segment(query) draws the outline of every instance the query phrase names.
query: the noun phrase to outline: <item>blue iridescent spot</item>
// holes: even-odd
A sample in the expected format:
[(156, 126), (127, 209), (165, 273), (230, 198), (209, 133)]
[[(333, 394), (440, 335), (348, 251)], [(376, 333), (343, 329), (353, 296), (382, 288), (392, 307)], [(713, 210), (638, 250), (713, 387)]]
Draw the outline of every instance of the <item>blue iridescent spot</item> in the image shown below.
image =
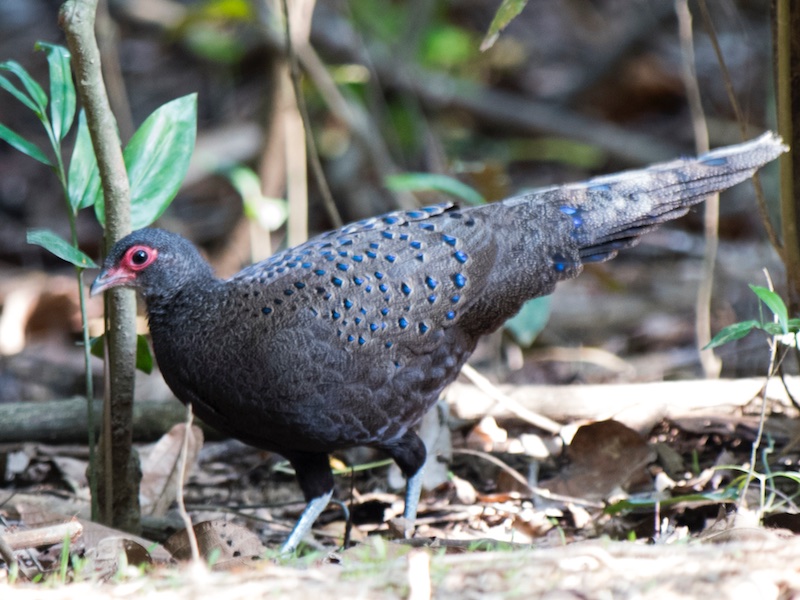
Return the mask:
[(345, 240), (341, 240), (340, 245), (342, 246), (346, 246), (354, 244), (352, 243), (354, 242), (350, 239), (343, 239)]
[(388, 307), (384, 307), (380, 309), (380, 313), (384, 316), (388, 315), (389, 311), (389, 309)]
[(391, 225), (396, 224), (399, 220), (397, 217), (393, 216), (387, 216), (383, 218), (384, 223)]
[(350, 343), (351, 342), (355, 341), (355, 337), (352, 335), (348, 335), (347, 339)]
[(446, 234), (442, 234), (442, 240), (446, 243), (451, 246), (455, 246), (457, 241), (458, 240), (454, 237), (450, 236)]
[(422, 245), (420, 241), (413, 240), (415, 241), (411, 241), (409, 245), (413, 248), (418, 249), (420, 249)]
[(334, 320), (339, 319), (341, 315), (340, 314), (338, 311), (334, 310), (333, 310), (331, 314), (331, 315)]
[(388, 340), (385, 344), (386, 349), (387, 348), (391, 348), (393, 346), (393, 342), (389, 341)]
[(405, 233), (401, 233), (403, 234), (400, 234), (399, 238), (401, 241), (405, 241), (409, 239), (409, 234)]
[(370, 250), (368, 250), (367, 252), (366, 250), (366, 255), (370, 258), (374, 259), (377, 258), (377, 254), (374, 252)]
[(572, 222), (574, 227), (579, 227), (583, 224), (583, 220), (581, 216), (576, 214), (572, 216)]
[(438, 284), (437, 280), (429, 276), (427, 276), (425, 280), (426, 285), (432, 290), (436, 288)]
[(363, 337), (359, 336), (358, 341), (359, 345), (363, 345), (366, 341)]
[(391, 263), (395, 262), (396, 258), (394, 255), (388, 254), (385, 257), (386, 260)]
[(410, 211), (406, 212), (406, 214), (409, 218), (414, 219), (418, 219), (423, 218), (425, 217), (425, 213), (418, 211)]
[(356, 262), (360, 263), (363, 261), (363, 257), (360, 255), (353, 255), (352, 259)]
[(564, 263), (554, 263), (554, 268), (557, 272), (561, 272), (565, 271), (565, 267)]
[(381, 234), (383, 238), (388, 239), (393, 239), (394, 237), (394, 233), (387, 231), (383, 231)]
[(401, 291), (406, 295), (407, 295), (411, 294), (412, 290), (410, 286), (408, 286), (404, 281), (401, 286)]
[(341, 287), (343, 283), (343, 280), (337, 277), (333, 277), (331, 280), (334, 285), (338, 287)]
[(369, 327), (371, 331), (375, 331), (380, 328), (379, 327), (376, 323), (370, 323)]
[(335, 256), (331, 254), (332, 255), (326, 255), (325, 258), (328, 262), (335, 260)]
[(443, 206), (441, 205), (434, 205), (430, 206), (422, 207), (423, 211), (429, 214), (436, 214), (440, 212), (443, 208)]
[(457, 273), (453, 275), (453, 281), (457, 288), (463, 288), (466, 284), (466, 278), (463, 274), (459, 273)]
[(438, 297), (434, 294), (430, 294), (427, 299), (429, 303), (434, 304), (437, 298)]
[(278, 305), (282, 305), (283, 302), (284, 301), (278, 298), (275, 298), (274, 301), (275, 304)]
[(372, 248), (375, 249), (379, 249), (380, 245), (378, 242), (372, 242), (368, 245)]
[(361, 278), (359, 277), (355, 277), (354, 276), (353, 281), (356, 285), (360, 285), (362, 284), (364, 280)]
[(297, 263), (293, 261), (291, 262), (289, 262), (285, 265), (289, 268), (293, 268), (297, 266)]
[(384, 275), (382, 272), (378, 271), (377, 270), (374, 274), (377, 279), (379, 280), (383, 279)]
[(365, 315), (367, 314), (367, 310), (363, 307), (361, 308), (360, 309), (360, 313), (364, 314)]
[(450, 311), (446, 313), (446, 318), (449, 320), (451, 320), (455, 318), (455, 313), (454, 311)]
[(354, 321), (356, 325), (360, 324), (362, 320), (360, 317), (355, 317)]
[(405, 329), (408, 325), (408, 321), (403, 317), (401, 317), (398, 321), (398, 323), (401, 329)]
[(287, 296), (290, 296), (294, 294), (294, 290), (290, 289), (285, 289), (283, 293)]
[(347, 271), (350, 267), (350, 265), (343, 263), (337, 263), (337, 265), (336, 266), (338, 270), (343, 271)]
[(326, 271), (321, 269), (318, 269), (314, 271), (315, 274), (319, 276), (322, 276), (326, 274)]
[(456, 260), (462, 264), (466, 262), (468, 258), (468, 255), (464, 252), (460, 250), (457, 250), (453, 255)]
[(379, 285), (379, 290), (384, 293), (387, 292), (388, 288), (387, 284), (382, 283), (382, 284)]
[(366, 287), (365, 285), (365, 290), (368, 294), (369, 293), (372, 291), (372, 287), (371, 285), (367, 285)]
[(339, 251), (338, 253), (340, 257), (346, 257), (350, 254), (346, 251)]
[(435, 225), (431, 223), (422, 223), (421, 222), (420, 227), (421, 228), (428, 231), (435, 231)]
[(262, 308), (262, 314), (269, 315), (272, 311), (273, 309), (270, 307), (266, 307)]
[(302, 289), (306, 287), (306, 285), (304, 282), (298, 281), (299, 282), (295, 282), (294, 285), (297, 289)]
[(418, 261), (423, 262), (424, 260), (424, 254), (421, 253), (417, 255), (416, 258)]
[(350, 309), (353, 305), (353, 303), (351, 300), (347, 299), (345, 299), (343, 303), (346, 309)]
[(724, 157), (706, 157), (708, 158), (701, 157), (699, 162), (704, 165), (709, 166), (723, 166), (728, 163), (728, 159)]
[(423, 334), (427, 332), (430, 329), (428, 325), (427, 326), (424, 322), (420, 322), (419, 325), (419, 330), (421, 334)]
[(601, 183), (593, 183), (595, 184), (590, 183), (587, 187), (588, 190), (596, 192), (606, 192), (611, 191), (611, 187), (609, 184)]
[(563, 214), (569, 215), (573, 215), (577, 213), (578, 209), (574, 207), (568, 206), (564, 205), (566, 206), (560, 206), (559, 209)]
[(284, 267), (280, 267), (276, 269), (277, 274), (278, 273), (282, 273), (285, 272), (286, 269)]
[(311, 267), (312, 265), (311, 263), (307, 262), (303, 262), (301, 265), (302, 268), (306, 268), (306, 269)]

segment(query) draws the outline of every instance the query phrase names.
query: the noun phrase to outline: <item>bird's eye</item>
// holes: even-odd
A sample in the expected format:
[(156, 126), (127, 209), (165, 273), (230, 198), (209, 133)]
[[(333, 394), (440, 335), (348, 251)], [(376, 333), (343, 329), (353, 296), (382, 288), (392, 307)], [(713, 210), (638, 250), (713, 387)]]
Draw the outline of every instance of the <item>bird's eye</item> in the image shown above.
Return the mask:
[(134, 252), (131, 256), (131, 263), (138, 266), (146, 263), (148, 259), (148, 254), (144, 249), (139, 249)]
[(144, 269), (154, 262), (158, 255), (157, 249), (141, 245), (136, 245), (129, 248), (122, 259), (121, 264), (134, 271), (140, 271)]

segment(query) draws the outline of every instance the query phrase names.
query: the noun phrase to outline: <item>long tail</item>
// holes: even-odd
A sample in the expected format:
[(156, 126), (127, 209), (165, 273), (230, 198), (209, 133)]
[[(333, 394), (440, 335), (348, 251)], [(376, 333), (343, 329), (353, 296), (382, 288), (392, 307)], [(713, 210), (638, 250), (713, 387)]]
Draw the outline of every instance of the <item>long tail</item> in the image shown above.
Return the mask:
[[(502, 202), (500, 211), (485, 206), (474, 210), (483, 213), (494, 229), (493, 238), (497, 254), (485, 287), (486, 293), (477, 304), (475, 312), (490, 311), (498, 318), (491, 320), (491, 328), (518, 310), (523, 300), (551, 293), (557, 281), (578, 276), (585, 262), (598, 262), (613, 258), (619, 250), (636, 245), (641, 235), (661, 224), (681, 216), (709, 195), (726, 189), (749, 178), (760, 168), (788, 150), (778, 135), (767, 133), (749, 142), (717, 149), (695, 158), (680, 159), (638, 170), (598, 177), (585, 182), (538, 190)], [(489, 329), (489, 320), (480, 324)]]
[(751, 177), (759, 168), (773, 160), (789, 149), (776, 134), (769, 132), (755, 139), (741, 144), (716, 149), (695, 158), (679, 159), (640, 170), (599, 177), (582, 184), (565, 186), (544, 192), (542, 199), (557, 206), (558, 210), (571, 218), (574, 226), (573, 236), (578, 245), (581, 262), (603, 261), (614, 257), (619, 250), (636, 244), (640, 236), (662, 223), (681, 217), (693, 206), (705, 200), (708, 195), (724, 190)]

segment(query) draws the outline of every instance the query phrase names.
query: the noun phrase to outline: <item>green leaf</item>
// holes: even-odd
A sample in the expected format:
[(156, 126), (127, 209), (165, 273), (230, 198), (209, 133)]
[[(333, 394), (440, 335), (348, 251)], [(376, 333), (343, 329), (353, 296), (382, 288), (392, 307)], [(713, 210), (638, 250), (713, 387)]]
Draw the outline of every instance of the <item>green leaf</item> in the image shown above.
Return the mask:
[(532, 344), (536, 337), (544, 328), (548, 322), (552, 300), (552, 296), (544, 296), (527, 301), (522, 307), (519, 313), (507, 321), (504, 326), (514, 337), (519, 344), (524, 347), (528, 347)]
[[(137, 343), (135, 367), (146, 374), (151, 374), (154, 366), (154, 360), (149, 345), (145, 336), (137, 333)], [(104, 359), (104, 352), (105, 334), (101, 334), (100, 336), (92, 338), (90, 342), (90, 350), (92, 355), (99, 358)]]
[[(149, 225), (164, 212), (178, 191), (188, 168), (195, 141), (196, 131), (197, 95), (191, 94), (172, 101), (160, 107), (149, 116), (130, 140), (123, 154), (128, 173), (131, 191), (131, 227), (135, 230)], [(105, 223), (104, 202), (99, 198), (95, 205), (95, 212), (101, 224)]]
[(74, 118), (76, 106), (76, 96), (70, 66), (70, 52), (62, 46), (39, 41), (35, 45), (36, 49), (46, 52), (49, 66), (50, 84), (50, 112), (52, 129), (58, 140), (63, 140), (71, 128)]
[(762, 329), (761, 323), (755, 320), (749, 320), (730, 325), (719, 331), (704, 349), (709, 349), (718, 347), (725, 344), (742, 338), (749, 334), (754, 329)]
[(46, 165), (52, 166), (52, 162), (44, 153), (40, 148), (33, 143), (27, 140), (7, 127), (0, 123), (0, 139), (5, 141), (17, 150)]
[(40, 119), (46, 118), (46, 109), (48, 100), (46, 94), (39, 84), (34, 80), (20, 64), (15, 61), (5, 61), (0, 64), (0, 70), (5, 70), (14, 74), (19, 78), (28, 94), (28, 97), (33, 101), (33, 105), (23, 100), (16, 94), (4, 86), (3, 87), (13, 94), (35, 112)]
[(385, 181), (385, 185), (392, 191), (434, 191), (447, 193), (468, 203), (474, 205), (485, 204), (485, 200), (478, 191), (456, 179), (445, 175), (425, 173), (404, 173), (388, 176)]
[(69, 166), (68, 175), (68, 191), (70, 207), (74, 213), (82, 209), (93, 205), (101, 195), (101, 185), (98, 168), (86, 120), (84, 110), (79, 113), (78, 130), (75, 144)]
[(528, 0), (504, 0), (498, 9), (490, 25), (486, 35), (480, 46), (481, 51), (485, 51), (492, 47), (498, 38), (500, 33), (526, 6)]
[(1, 75), (0, 76), (0, 88), (4, 89), (13, 95), (16, 99), (38, 115), (39, 113), (39, 108), (34, 101), (29, 98), (25, 93), (20, 90), (7, 78)]
[(89, 257), (84, 253), (50, 230), (42, 229), (30, 229), (27, 233), (27, 243), (43, 247), (58, 257), (80, 268), (98, 268), (98, 265)]
[(755, 286), (751, 284), (749, 287), (761, 300), (777, 317), (783, 333), (788, 332), (788, 311), (786, 306), (780, 296), (767, 288), (760, 286)]

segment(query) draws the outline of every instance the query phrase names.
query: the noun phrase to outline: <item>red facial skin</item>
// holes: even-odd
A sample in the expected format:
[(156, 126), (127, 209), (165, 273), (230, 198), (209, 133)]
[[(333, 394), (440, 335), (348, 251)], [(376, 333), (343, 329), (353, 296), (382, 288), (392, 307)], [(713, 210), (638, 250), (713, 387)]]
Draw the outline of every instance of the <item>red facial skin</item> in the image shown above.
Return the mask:
[(117, 264), (102, 271), (91, 287), (91, 295), (96, 295), (108, 289), (129, 284), (135, 280), (138, 273), (153, 263), (158, 258), (158, 251), (154, 248), (143, 245), (135, 245), (128, 249)]

